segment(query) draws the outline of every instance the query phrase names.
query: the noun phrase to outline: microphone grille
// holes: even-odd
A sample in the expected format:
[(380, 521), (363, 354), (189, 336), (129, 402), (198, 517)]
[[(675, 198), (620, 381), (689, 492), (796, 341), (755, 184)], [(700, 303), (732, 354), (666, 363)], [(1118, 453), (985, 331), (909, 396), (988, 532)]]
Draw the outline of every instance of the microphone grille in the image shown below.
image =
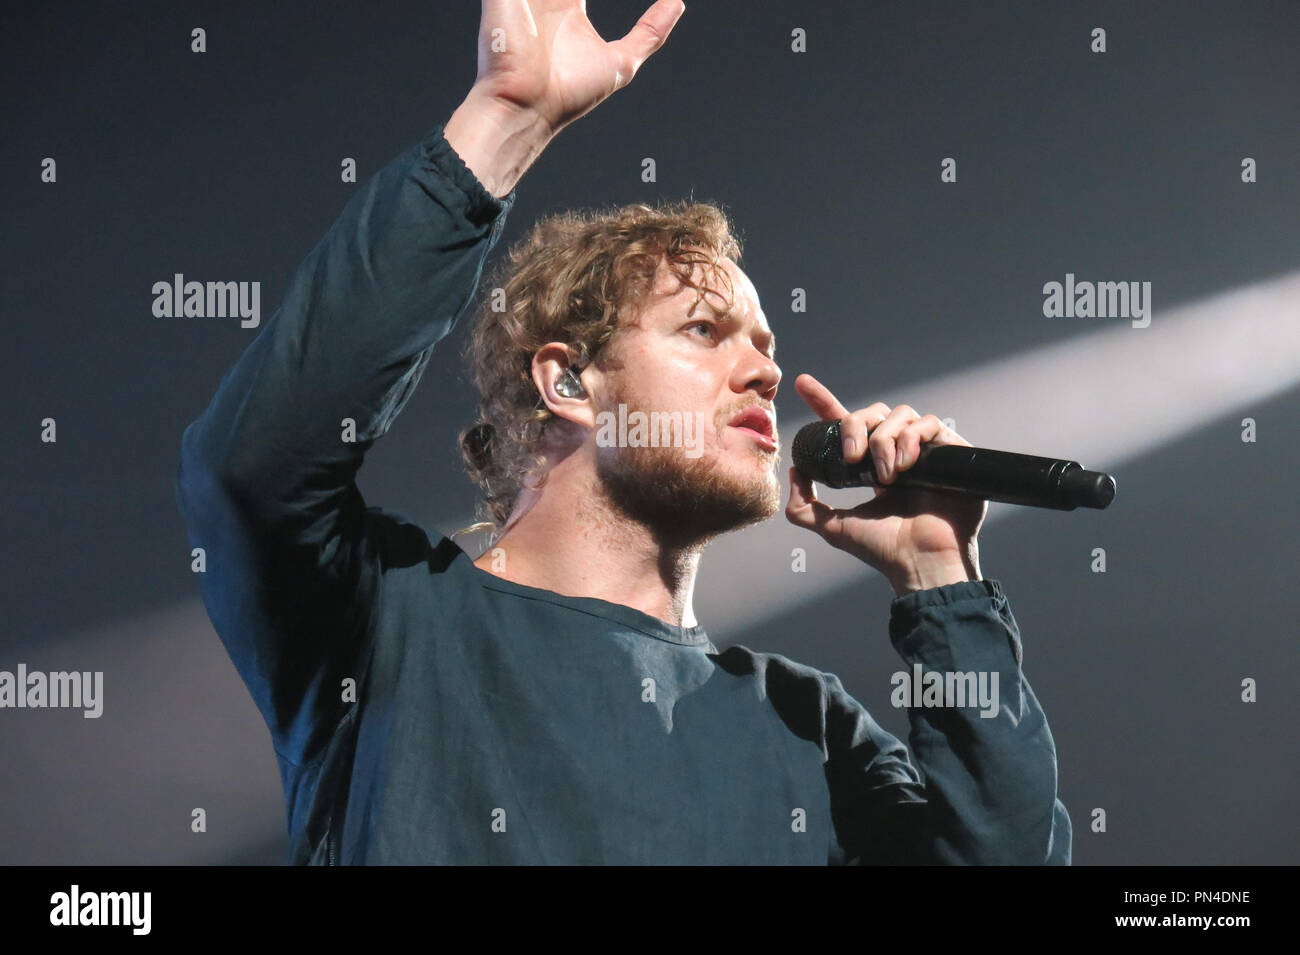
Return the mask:
[(800, 428), (793, 439), (791, 450), (793, 463), (798, 470), (806, 476), (822, 483), (827, 483), (828, 469), (828, 454), (840, 451), (840, 420), (831, 421), (817, 421)]

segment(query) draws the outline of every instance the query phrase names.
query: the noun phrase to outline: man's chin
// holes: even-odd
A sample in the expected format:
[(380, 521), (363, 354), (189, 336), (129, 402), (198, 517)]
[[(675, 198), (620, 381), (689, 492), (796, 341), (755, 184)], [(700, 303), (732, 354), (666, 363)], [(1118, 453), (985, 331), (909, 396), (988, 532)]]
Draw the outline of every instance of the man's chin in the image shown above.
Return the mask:
[(618, 512), (646, 526), (663, 539), (677, 543), (699, 543), (723, 533), (759, 523), (773, 517), (780, 509), (780, 486), (772, 470), (737, 473), (721, 468), (706, 456), (693, 459), (652, 448), (620, 448), (617, 457), (598, 457), (598, 475), (608, 498)]

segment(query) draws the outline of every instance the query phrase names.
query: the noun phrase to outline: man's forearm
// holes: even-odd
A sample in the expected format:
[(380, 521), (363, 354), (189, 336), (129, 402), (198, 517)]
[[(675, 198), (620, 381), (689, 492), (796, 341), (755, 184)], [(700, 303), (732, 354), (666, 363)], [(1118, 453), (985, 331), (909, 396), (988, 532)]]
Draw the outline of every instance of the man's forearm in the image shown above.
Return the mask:
[(511, 106), (484, 93), (475, 86), (447, 122), (444, 131), (445, 139), (489, 192), (500, 199), (508, 195), (555, 134), (543, 119), (529, 110)]

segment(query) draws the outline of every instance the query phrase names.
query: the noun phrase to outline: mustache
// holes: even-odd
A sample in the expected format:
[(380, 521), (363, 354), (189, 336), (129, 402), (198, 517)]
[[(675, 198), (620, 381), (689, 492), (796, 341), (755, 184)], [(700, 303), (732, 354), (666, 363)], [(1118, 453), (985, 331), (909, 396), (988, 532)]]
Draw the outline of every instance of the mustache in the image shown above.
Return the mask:
[[(774, 439), (779, 437), (779, 421), (777, 411), (773, 402), (758, 399), (738, 402), (717, 411), (712, 418), (713, 432), (718, 435), (741, 413), (751, 408), (758, 408), (764, 411), (770, 416)], [(642, 407), (639, 401), (629, 400), (627, 393), (619, 392), (610, 396), (616, 409), (620, 404), (625, 406), (628, 412), (639, 411), (647, 414), (653, 411), (664, 413), (673, 413), (672, 408), (666, 412), (661, 408)], [(694, 411), (678, 408), (675, 412), (683, 414), (694, 414)]]

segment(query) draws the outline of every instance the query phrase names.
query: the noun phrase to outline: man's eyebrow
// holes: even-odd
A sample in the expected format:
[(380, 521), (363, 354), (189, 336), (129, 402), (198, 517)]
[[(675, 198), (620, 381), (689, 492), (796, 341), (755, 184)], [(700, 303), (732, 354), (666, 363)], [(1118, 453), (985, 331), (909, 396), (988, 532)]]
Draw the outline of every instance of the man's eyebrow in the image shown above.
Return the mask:
[[(722, 310), (709, 305), (710, 310), (713, 311), (718, 320), (736, 324), (742, 323), (743, 319), (734, 306), (726, 310)], [(774, 333), (770, 331), (760, 331), (759, 336), (767, 345), (767, 353), (769, 358), (774, 358), (776, 351), (776, 341)], [(688, 315), (693, 313), (701, 300), (697, 298), (688, 312)]]
[[(768, 358), (774, 358), (776, 350), (776, 342), (774, 333), (769, 330), (762, 330), (761, 326), (755, 326), (758, 331), (758, 337), (766, 343)], [(721, 314), (721, 318), (727, 321), (738, 324), (744, 321), (734, 308)]]

